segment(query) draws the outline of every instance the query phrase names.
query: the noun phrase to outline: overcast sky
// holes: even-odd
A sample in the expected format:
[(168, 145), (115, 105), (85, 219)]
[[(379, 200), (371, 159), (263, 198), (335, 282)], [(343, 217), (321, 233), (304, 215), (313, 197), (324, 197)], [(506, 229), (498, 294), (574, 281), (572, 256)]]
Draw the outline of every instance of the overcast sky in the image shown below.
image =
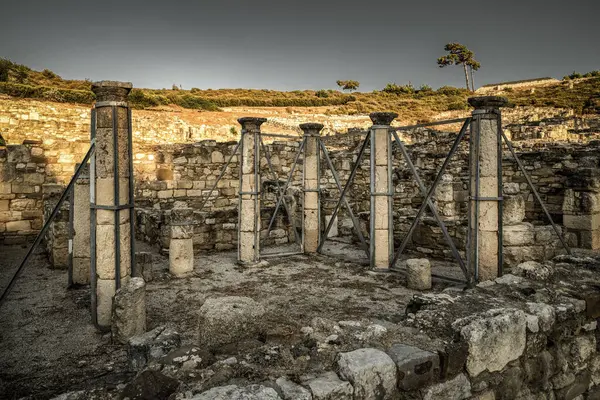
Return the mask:
[(132, 81), (136, 87), (170, 88), (173, 83), (188, 88), (264, 88), (285, 90), (335, 88), (336, 79), (360, 80), (362, 91), (381, 89), (387, 82), (422, 84), (464, 86), (464, 78), (461, 67), (438, 68), (436, 62), (447, 42), (459, 41), (473, 50), (482, 67), (475, 77), (475, 85), (548, 76), (559, 78), (575, 70), (583, 72), (600, 69), (600, 0), (506, 0), (502, 1), (446, 0), (211, 0), (151, 0), (119, 1), (5, 0), (1, 6), (0, 35), (0, 56), (37, 69), (49, 68), (67, 79), (103, 79)]

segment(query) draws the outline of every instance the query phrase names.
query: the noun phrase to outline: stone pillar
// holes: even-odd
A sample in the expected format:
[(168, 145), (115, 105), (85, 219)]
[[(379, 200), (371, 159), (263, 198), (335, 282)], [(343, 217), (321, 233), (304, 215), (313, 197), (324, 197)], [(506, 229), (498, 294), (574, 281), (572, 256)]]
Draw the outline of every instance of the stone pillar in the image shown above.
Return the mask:
[[(72, 261), (72, 283), (76, 285), (84, 285), (90, 283), (90, 190), (89, 167), (87, 164), (80, 174), (73, 188), (72, 233), (71, 253)], [(80, 165), (77, 164), (75, 170)]]
[(315, 253), (319, 245), (321, 229), (320, 224), (320, 159), (319, 142), (320, 132), (323, 128), (323, 125), (318, 123), (306, 123), (299, 126), (303, 130), (305, 143), (304, 148), (304, 168), (303, 177), (304, 181), (303, 220), (303, 251), (306, 253)]
[(502, 255), (502, 243), (499, 243), (499, 229), (502, 223), (501, 209), (499, 205), (502, 194), (502, 166), (501, 161), (502, 143), (498, 126), (500, 113), (500, 108), (507, 104), (507, 98), (493, 96), (468, 98), (469, 104), (475, 108), (471, 124), (470, 147), (470, 200), (469, 231), (468, 268), (471, 274), (479, 281), (494, 279), (498, 276)]
[(94, 179), (94, 204), (98, 207), (95, 211), (95, 246), (94, 268), (95, 274), (93, 285), (95, 289), (96, 323), (102, 330), (110, 327), (113, 300), (116, 290), (127, 282), (131, 275), (132, 267), (131, 251), (132, 241), (132, 233), (130, 229), (130, 210), (126, 205), (130, 202), (129, 193), (130, 177), (131, 132), (129, 128), (127, 96), (132, 87), (131, 83), (108, 81), (92, 83), (92, 90), (96, 95), (96, 124), (95, 137), (96, 141)]
[(600, 169), (593, 167), (580, 167), (566, 181), (566, 188), (563, 203), (563, 223), (570, 246), (580, 248), (596, 250), (600, 249)]
[(393, 257), (393, 220), (392, 213), (394, 188), (392, 181), (392, 169), (390, 124), (399, 114), (388, 112), (370, 113), (373, 124), (371, 128), (370, 145), (370, 170), (371, 174), (370, 191), (370, 264), (372, 269), (381, 270), (387, 270)]
[(259, 163), (260, 157), (260, 125), (266, 121), (266, 118), (248, 117), (237, 119), (242, 126), (240, 153), (240, 187), (238, 209), (238, 262), (243, 265), (257, 263), (260, 256), (260, 167)]
[(194, 265), (193, 242), (193, 209), (189, 208), (173, 208), (171, 211), (171, 232), (169, 250), (169, 272), (175, 276), (181, 276), (193, 271)]

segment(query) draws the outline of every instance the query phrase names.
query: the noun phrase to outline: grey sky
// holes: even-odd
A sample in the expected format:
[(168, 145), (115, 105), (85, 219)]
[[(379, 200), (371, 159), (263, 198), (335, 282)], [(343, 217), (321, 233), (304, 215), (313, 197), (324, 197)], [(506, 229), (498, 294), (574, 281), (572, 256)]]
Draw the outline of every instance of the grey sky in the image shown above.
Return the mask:
[(179, 1), (175, 0), (67, 1), (6, 0), (2, 6), (3, 17), (0, 26), (0, 56), (38, 69), (49, 68), (65, 78), (127, 80), (137, 87), (170, 88), (174, 83), (187, 88), (264, 88), (284, 90), (334, 88), (336, 79), (359, 79), (363, 91), (382, 88), (387, 82), (422, 84), (464, 86), (464, 79), (460, 67), (437, 68), (435, 59), (443, 53), (444, 44), (451, 41), (461, 42), (473, 50), (482, 67), (475, 77), (476, 85), (501, 81), (550, 76), (559, 78), (575, 70), (585, 72), (600, 68), (600, 31), (598, 25), (600, 0), (506, 0), (497, 2), (464, 0), (295, 0), (213, 0)]

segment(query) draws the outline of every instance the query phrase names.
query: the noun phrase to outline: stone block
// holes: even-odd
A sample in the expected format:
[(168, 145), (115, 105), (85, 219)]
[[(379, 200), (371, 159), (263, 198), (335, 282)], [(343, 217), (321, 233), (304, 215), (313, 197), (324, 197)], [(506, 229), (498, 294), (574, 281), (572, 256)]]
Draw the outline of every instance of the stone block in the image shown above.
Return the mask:
[(257, 239), (255, 242), (256, 236), (254, 232), (243, 232), (243, 231), (239, 233), (238, 253), (238, 258), (241, 263), (253, 263), (258, 261), (258, 255), (260, 243)]
[(469, 353), (466, 368), (470, 376), (475, 377), (485, 371), (493, 372), (502, 370), (509, 362), (517, 359), (524, 353), (526, 342), (526, 316), (523, 311), (514, 309), (495, 309), (457, 321), (452, 325), (455, 329), (459, 328), (461, 337), (468, 345)]
[(142, 372), (126, 385), (120, 394), (120, 398), (125, 399), (168, 399), (178, 388), (180, 383), (176, 378), (169, 377), (158, 371), (148, 369)]
[[(338, 226), (338, 218), (336, 215), (336, 217), (329, 232), (328, 237), (336, 237), (339, 235)], [(325, 227), (327, 227), (330, 221), (332, 216), (330, 215), (326, 215), (325, 218)]]
[(528, 261), (519, 264), (514, 268), (513, 273), (518, 276), (524, 277), (535, 280), (539, 280), (543, 281), (549, 279), (552, 274), (552, 269), (545, 265), (535, 261)]
[(253, 384), (245, 387), (241, 387), (234, 385), (215, 387), (211, 389), (193, 397), (194, 400), (255, 400), (281, 400), (281, 398), (273, 388), (257, 384)]
[(600, 229), (600, 216), (599, 212), (594, 214), (575, 215), (567, 214), (563, 215), (563, 226), (570, 229), (579, 230), (595, 230)]
[(312, 396), (309, 390), (291, 381), (286, 377), (281, 377), (276, 380), (276, 383), (280, 390), (283, 398), (283, 400), (312, 400)]
[(169, 251), (169, 272), (175, 276), (182, 276), (193, 271), (194, 267), (193, 239), (172, 239), (170, 240)]
[(547, 304), (543, 303), (533, 303), (529, 302), (527, 305), (528, 312), (538, 318), (538, 323), (539, 327), (542, 332), (550, 332), (553, 328), (556, 320), (556, 316), (554, 308)]
[(398, 372), (398, 386), (401, 390), (408, 391), (419, 389), (433, 382), (438, 375), (440, 366), (438, 355), (415, 347), (402, 344), (394, 344), (388, 351), (388, 353), (397, 366)]
[(533, 225), (529, 223), (521, 223), (503, 227), (503, 246), (524, 246), (533, 245), (535, 242), (535, 231)]
[(10, 221), (6, 222), (6, 231), (9, 232), (27, 231), (31, 230), (31, 221), (27, 220), (22, 220), (20, 221)]
[(146, 300), (145, 283), (143, 278), (131, 278), (116, 291), (112, 306), (112, 314), (111, 325), (113, 341), (124, 344), (132, 337), (143, 334), (146, 330)]
[(263, 318), (266, 311), (262, 306), (252, 299), (247, 297), (229, 296), (230, 297), (211, 298), (207, 299), (200, 309), (199, 316), (199, 343), (204, 346), (211, 347), (216, 347), (245, 339), (255, 339), (265, 330)]
[(349, 382), (340, 380), (338, 376), (333, 372), (326, 372), (317, 377), (304, 382), (310, 389), (314, 400), (344, 400), (352, 398), (353, 394), (353, 387)]
[(375, 243), (374, 259), (375, 263), (374, 267), (380, 269), (388, 269), (390, 260), (390, 241), (389, 234), (388, 230), (375, 230), (375, 235), (374, 239)]
[(408, 289), (423, 290), (428, 290), (432, 288), (431, 267), (429, 260), (424, 258), (419, 259), (410, 259), (406, 261), (407, 285)]
[(375, 213), (370, 217), (374, 219), (374, 223), (375, 229), (380, 230), (387, 230), (389, 225), (389, 206), (388, 208), (389, 201), (386, 196), (375, 196), (374, 200), (375, 204), (374, 207)]
[[(96, 248), (96, 273), (100, 279), (114, 279), (116, 270), (115, 251), (115, 234), (113, 225), (96, 225), (96, 240), (98, 244)], [(130, 227), (128, 222), (120, 225), (120, 277), (131, 276), (130, 232)]]
[(503, 223), (505, 226), (517, 224), (522, 222), (525, 218), (525, 198), (521, 195), (516, 195), (512, 196), (504, 196), (503, 207)]
[(349, 352), (340, 354), (337, 362), (340, 376), (345, 379), (351, 382), (354, 388), (354, 399), (366, 400), (369, 399), (391, 399), (394, 395), (397, 380), (396, 375), (396, 366), (393, 360), (384, 352), (380, 350), (372, 348), (365, 348)]
[(73, 257), (73, 284), (85, 285), (90, 283), (90, 257)]
[(130, 338), (127, 343), (127, 350), (130, 369), (134, 371), (138, 371), (142, 369), (149, 363), (160, 359), (181, 346), (181, 338), (179, 333), (168, 327), (160, 326), (150, 331)]
[(115, 283), (114, 279), (97, 279), (96, 293), (97, 299), (97, 321), (100, 326), (109, 327), (111, 322), (112, 312), (112, 304), (116, 289), (115, 288)]
[(497, 232), (480, 231), (478, 246), (479, 250), (479, 280), (484, 281), (494, 279), (498, 276), (498, 239)]
[(461, 400), (470, 398), (471, 394), (471, 384), (466, 375), (461, 373), (452, 379), (436, 384), (424, 389), (422, 400)]
[(371, 150), (375, 152), (375, 165), (380, 166), (382, 165), (387, 166), (388, 162), (388, 153), (390, 145), (389, 143), (390, 139), (390, 133), (385, 129), (377, 129), (373, 134), (374, 136), (375, 148)]

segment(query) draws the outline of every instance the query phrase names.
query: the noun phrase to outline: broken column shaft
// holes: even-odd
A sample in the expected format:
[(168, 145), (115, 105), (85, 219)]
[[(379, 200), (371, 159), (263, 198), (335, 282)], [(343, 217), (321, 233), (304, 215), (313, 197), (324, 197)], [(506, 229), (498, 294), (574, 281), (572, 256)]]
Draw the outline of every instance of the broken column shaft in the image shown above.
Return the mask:
[(194, 264), (193, 243), (193, 209), (189, 208), (173, 208), (171, 211), (171, 232), (169, 250), (169, 269), (170, 273), (176, 276), (181, 276), (193, 271)]
[(243, 265), (257, 263), (260, 258), (260, 168), (259, 164), (260, 156), (260, 125), (266, 121), (266, 118), (245, 117), (237, 120), (242, 125), (240, 153), (240, 186), (238, 210), (238, 262)]
[(507, 99), (494, 96), (469, 98), (469, 104), (475, 108), (472, 116), (470, 140), (470, 174), (469, 227), (468, 238), (469, 248), (467, 249), (468, 267), (470, 273), (478, 282), (496, 278), (501, 270), (502, 254), (502, 243), (501, 239), (502, 223), (502, 210), (501, 206), (502, 192), (502, 148), (500, 108), (507, 104)]
[(391, 144), (390, 124), (399, 115), (395, 113), (382, 112), (369, 114), (373, 124), (371, 128), (370, 145), (371, 152), (370, 159), (370, 169), (371, 173), (370, 190), (370, 268), (383, 270), (388, 269), (393, 256), (393, 223), (392, 210), (394, 189), (392, 179), (392, 169)]
[[(85, 166), (81, 173), (73, 188), (73, 199), (71, 215), (72, 219), (72, 240), (70, 248), (71, 256), (71, 283), (77, 285), (89, 284), (90, 280), (90, 189), (89, 166)], [(75, 171), (79, 165), (77, 164)]]
[(102, 81), (92, 84), (92, 91), (96, 94), (95, 115), (95, 137), (96, 145), (93, 173), (92, 222), (92, 288), (95, 294), (92, 305), (95, 309), (95, 322), (100, 329), (110, 328), (113, 298), (116, 290), (131, 277), (133, 258), (132, 249), (131, 212), (133, 199), (129, 197), (133, 187), (131, 148), (131, 128), (127, 96), (132, 87), (131, 83), (108, 81)]
[(306, 123), (299, 126), (303, 130), (305, 143), (304, 148), (304, 167), (303, 178), (304, 182), (303, 225), (303, 251), (306, 253), (316, 253), (320, 240), (320, 171), (319, 142), (320, 132), (323, 128), (323, 124), (313, 123)]

